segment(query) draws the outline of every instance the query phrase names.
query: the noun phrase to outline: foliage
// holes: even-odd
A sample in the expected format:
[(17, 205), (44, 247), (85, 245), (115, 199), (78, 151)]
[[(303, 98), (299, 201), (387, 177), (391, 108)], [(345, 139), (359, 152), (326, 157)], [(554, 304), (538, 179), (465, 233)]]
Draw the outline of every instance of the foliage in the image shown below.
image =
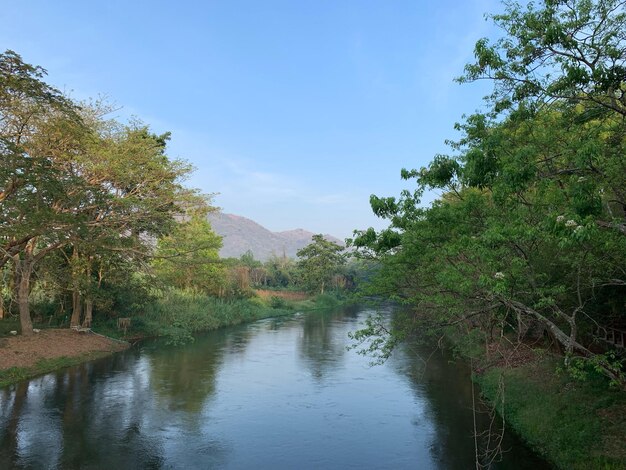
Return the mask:
[(287, 304), (286, 300), (282, 297), (276, 296), (271, 296), (270, 299), (270, 306), (273, 308), (284, 308), (288, 305)]
[(601, 110), (626, 115), (626, 101), (624, 83), (626, 71), (626, 47), (623, 33), (626, 28), (626, 16), (623, 3), (619, 0), (568, 0), (562, 1), (546, 0), (537, 5), (531, 3), (524, 7), (515, 2), (506, 3), (506, 13), (489, 16), (503, 32), (503, 37), (491, 45), (487, 38), (477, 41), (474, 51), (476, 61), (466, 66), (465, 75), (458, 80), (464, 82), (487, 78), (494, 82), (494, 92), (489, 98), (495, 112), (517, 112), (537, 109), (556, 100), (573, 103), (581, 103), (597, 112)]
[(146, 307), (144, 315), (140, 317), (141, 328), (138, 332), (150, 336), (166, 336), (172, 344), (180, 344), (193, 340), (193, 334), (202, 331), (212, 330), (220, 327), (238, 324), (272, 316), (291, 313), (291, 310), (267, 307), (262, 304), (246, 299), (219, 299), (202, 293), (177, 289), (166, 289), (153, 301)]
[[(613, 381), (626, 388), (622, 355), (615, 351), (616, 358), (604, 361), (598, 353), (612, 348), (598, 339), (596, 332), (613, 325), (626, 330), (626, 162), (625, 77), (626, 47), (624, 5), (611, 0), (585, 1), (530, 3), (527, 8), (510, 2), (505, 14), (492, 16), (505, 35), (492, 47), (485, 38), (476, 44), (476, 63), (468, 65), (462, 81), (493, 79), (495, 92), (486, 99), (491, 106), (487, 113), (470, 115), (456, 127), (462, 138), (450, 144), (454, 154), (437, 156), (426, 168), (402, 171), (402, 178), (416, 181), (415, 190), (402, 192), (400, 199), (371, 197), (373, 213), (390, 221), (389, 228), (377, 233), (372, 229), (356, 232), (352, 243), (361, 257), (380, 261), (380, 268), (364, 294), (383, 295), (409, 307), (411, 312), (398, 330), (383, 331), (372, 326), (360, 333), (375, 339), (383, 350), (393, 347), (398, 338), (419, 331), (454, 326), (464, 331), (482, 330), (486, 342), (496, 333), (511, 334), (519, 340), (540, 335), (542, 331), (563, 349), (567, 367), (575, 357), (599, 369)], [(429, 208), (419, 204), (424, 191), (435, 188), (443, 193)]]
[(163, 284), (189, 290), (194, 289), (216, 295), (220, 293), (225, 283), (225, 274), (223, 266), (220, 262), (218, 252), (222, 243), (220, 237), (214, 233), (204, 212), (193, 213), (188, 220), (181, 221), (170, 234), (158, 240), (157, 247), (153, 264), (157, 276)]
[(338, 274), (341, 268), (345, 263), (345, 257), (341, 252), (345, 249), (337, 244), (324, 238), (321, 234), (313, 235), (312, 243), (297, 251), (297, 255), (300, 259), (298, 263), (304, 283), (311, 291), (319, 290), (321, 294), (324, 294), (324, 290), (331, 280), (333, 275)]
[(284, 256), (278, 257), (280, 256), (272, 255), (264, 265), (267, 275), (267, 287), (288, 288), (294, 286), (298, 286), (299, 276), (298, 278), (297, 266), (293, 260)]
[[(84, 323), (89, 327), (94, 304), (101, 300), (99, 293), (105, 279), (113, 279), (118, 268), (133, 263), (135, 272), (152, 256), (153, 245), (150, 241), (166, 235), (176, 227), (176, 217), (190, 207), (199, 208), (206, 206), (204, 198), (195, 191), (182, 187), (182, 182), (192, 169), (186, 162), (168, 158), (165, 152), (169, 134), (156, 135), (144, 124), (135, 120), (124, 124), (104, 117), (112, 110), (101, 102), (77, 104), (44, 82), (45, 69), (24, 63), (18, 54), (8, 50), (0, 57), (0, 269), (10, 263), (14, 275), (10, 281), (3, 276), (2, 291), (4, 301), (9, 282), (19, 310), (22, 334), (32, 334), (30, 307), (32, 282), (51, 281), (61, 298), (66, 288), (72, 292), (71, 325), (78, 326), (84, 308)], [(41, 264), (45, 259), (54, 256), (61, 261), (62, 269), (52, 268), (53, 263)]]

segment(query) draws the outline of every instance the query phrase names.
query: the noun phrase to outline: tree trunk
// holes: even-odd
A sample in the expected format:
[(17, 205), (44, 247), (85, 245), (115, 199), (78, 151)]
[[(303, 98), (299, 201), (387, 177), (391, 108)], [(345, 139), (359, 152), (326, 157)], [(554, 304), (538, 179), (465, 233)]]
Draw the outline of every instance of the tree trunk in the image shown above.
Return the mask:
[(576, 342), (577, 330), (577, 326), (575, 320), (576, 311), (572, 316), (567, 319), (570, 325), (570, 332), (569, 341), (566, 347), (565, 364), (566, 367), (570, 365), (571, 358), (573, 354), (574, 350), (574, 345)]
[[(533, 309), (519, 302), (502, 298), (501, 301), (506, 305), (512, 308), (517, 312), (535, 317), (544, 324), (546, 328), (559, 344), (565, 347), (566, 357), (566, 365), (570, 364), (569, 357), (576, 351), (580, 352), (584, 358), (598, 357), (582, 345), (576, 341), (577, 330), (575, 320), (575, 314), (567, 318), (571, 328), (569, 336), (550, 320)], [(613, 364), (607, 361), (601, 361), (596, 365), (599, 366), (602, 373), (618, 384), (622, 390), (626, 391), (626, 380), (621, 369), (616, 369)]]
[(93, 305), (93, 301), (91, 299), (87, 299), (86, 301), (85, 299), (85, 313), (83, 323), (82, 327), (86, 328), (91, 328), (92, 320)]
[(70, 321), (70, 327), (78, 327), (80, 324), (80, 320), (82, 313), (82, 299), (79, 291), (77, 286), (75, 284), (72, 294), (72, 313)]
[(20, 277), (19, 273), (19, 269), (20, 259), (19, 254), (12, 256), (13, 268), (13, 282), (12, 286), (13, 298), (17, 301), (18, 297), (19, 281)]
[[(23, 336), (29, 336), (33, 334), (33, 325), (30, 317), (29, 304), (30, 280), (32, 272), (32, 261), (28, 259), (18, 260), (18, 266), (17, 270), (19, 278), (17, 293), (17, 298), (20, 318), (21, 332)], [(26, 254), (26, 258), (28, 258), (28, 254)]]
[(79, 257), (78, 250), (76, 246), (74, 246), (72, 256), (72, 260), (74, 263), (74, 266), (72, 266), (72, 280), (73, 284), (72, 299), (72, 313), (70, 321), (70, 328), (76, 327), (80, 326), (80, 320), (82, 312), (82, 301), (79, 289), (79, 278), (78, 267), (75, 263), (77, 263)]
[(324, 294), (324, 291), (325, 283), (326, 282), (322, 281), (321, 286), (321, 294)]

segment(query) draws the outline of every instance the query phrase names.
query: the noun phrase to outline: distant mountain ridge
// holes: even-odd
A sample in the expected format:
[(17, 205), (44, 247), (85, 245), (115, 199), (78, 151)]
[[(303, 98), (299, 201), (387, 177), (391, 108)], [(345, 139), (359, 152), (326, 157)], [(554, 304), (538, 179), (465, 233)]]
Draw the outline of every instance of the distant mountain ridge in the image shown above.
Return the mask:
[[(223, 246), (219, 253), (221, 257), (233, 257), (238, 258), (249, 249), (257, 260), (265, 261), (273, 255), (282, 256), (283, 254), (294, 259), (297, 251), (310, 243), (314, 233), (299, 228), (297, 229), (279, 232), (273, 232), (250, 219), (232, 214), (218, 213), (212, 213), (207, 217), (215, 233), (223, 237)], [(345, 244), (339, 239), (329, 235), (324, 235), (325, 238), (343, 246)]]

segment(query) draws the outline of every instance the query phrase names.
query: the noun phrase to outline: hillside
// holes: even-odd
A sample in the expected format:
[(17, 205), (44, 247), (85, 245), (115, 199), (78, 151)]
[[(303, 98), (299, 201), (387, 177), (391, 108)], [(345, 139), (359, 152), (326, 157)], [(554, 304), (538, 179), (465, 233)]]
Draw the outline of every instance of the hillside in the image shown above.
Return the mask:
[[(208, 218), (216, 233), (223, 237), (223, 246), (219, 253), (221, 257), (239, 257), (248, 250), (252, 251), (256, 259), (265, 261), (273, 254), (295, 258), (297, 251), (310, 243), (314, 233), (301, 229), (297, 229), (280, 232), (272, 232), (259, 224), (247, 218), (231, 214), (219, 213), (209, 214)], [(329, 235), (325, 235), (326, 238), (342, 245), (342, 241)]]

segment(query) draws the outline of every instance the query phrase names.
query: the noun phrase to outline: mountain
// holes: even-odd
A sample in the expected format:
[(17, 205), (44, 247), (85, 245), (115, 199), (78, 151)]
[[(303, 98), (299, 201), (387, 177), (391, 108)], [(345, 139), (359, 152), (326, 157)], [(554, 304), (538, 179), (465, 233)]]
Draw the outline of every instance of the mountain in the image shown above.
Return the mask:
[[(314, 233), (301, 229), (290, 230), (281, 232), (273, 232), (253, 221), (244, 217), (231, 214), (219, 213), (212, 213), (207, 217), (214, 231), (223, 238), (223, 246), (220, 252), (220, 257), (233, 257), (238, 258), (248, 250), (252, 251), (256, 259), (264, 261), (274, 254), (280, 256), (284, 254), (288, 257), (295, 258), (297, 251), (310, 243)], [(343, 241), (326, 234), (325, 238), (343, 246)]]

